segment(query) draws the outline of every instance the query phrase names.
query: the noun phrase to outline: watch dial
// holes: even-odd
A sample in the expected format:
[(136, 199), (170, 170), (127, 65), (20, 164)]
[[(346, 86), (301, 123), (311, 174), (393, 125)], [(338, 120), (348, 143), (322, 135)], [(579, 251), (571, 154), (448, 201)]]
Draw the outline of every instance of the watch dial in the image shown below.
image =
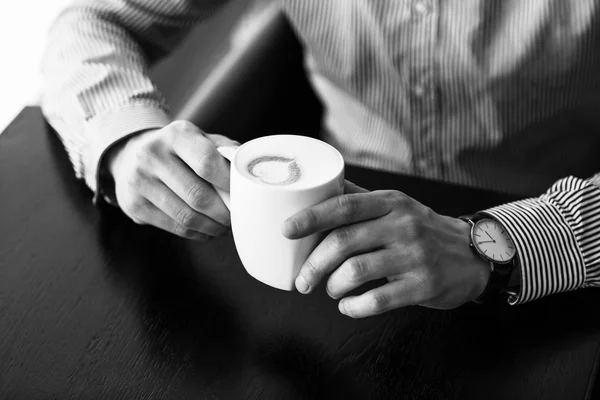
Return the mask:
[(482, 219), (477, 221), (473, 229), (473, 244), (480, 253), (489, 259), (495, 262), (501, 263), (510, 261), (514, 256), (516, 252), (514, 244), (506, 231), (497, 221), (490, 219)]

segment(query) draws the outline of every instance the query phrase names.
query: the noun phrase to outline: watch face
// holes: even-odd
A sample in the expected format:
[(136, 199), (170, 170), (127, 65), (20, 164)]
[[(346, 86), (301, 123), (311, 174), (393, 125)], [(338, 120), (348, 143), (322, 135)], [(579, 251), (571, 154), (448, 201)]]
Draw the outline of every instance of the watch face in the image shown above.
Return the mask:
[(480, 254), (492, 261), (499, 263), (509, 263), (515, 255), (516, 251), (514, 244), (505, 229), (497, 221), (485, 218), (476, 222), (473, 228), (472, 237), (473, 244)]

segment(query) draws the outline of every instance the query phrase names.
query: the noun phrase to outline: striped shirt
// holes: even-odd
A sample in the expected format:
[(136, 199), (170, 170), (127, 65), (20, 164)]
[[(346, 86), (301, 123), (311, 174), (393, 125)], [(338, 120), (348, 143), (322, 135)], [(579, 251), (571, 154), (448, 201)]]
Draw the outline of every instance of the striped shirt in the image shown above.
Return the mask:
[[(515, 305), (555, 293), (600, 285), (600, 174), (600, 159), (596, 152), (600, 147), (600, 50), (600, 0), (557, 1), (547, 0), (492, 1), (478, 0), (279, 0), (279, 4), (306, 48), (306, 64), (310, 79), (325, 107), (323, 139), (337, 147), (351, 164), (518, 194), (528, 199), (485, 210), (503, 224), (516, 244), (521, 278), (520, 292), (509, 300)], [(79, 178), (84, 178), (91, 189), (98, 192), (97, 171), (102, 154), (117, 140), (145, 129), (163, 127), (171, 121), (166, 103), (148, 76), (148, 68), (157, 58), (168, 53), (195, 25), (212, 14), (222, 0), (80, 0), (62, 12), (50, 32), (43, 64), (45, 83), (42, 105), (44, 113), (62, 139)]]

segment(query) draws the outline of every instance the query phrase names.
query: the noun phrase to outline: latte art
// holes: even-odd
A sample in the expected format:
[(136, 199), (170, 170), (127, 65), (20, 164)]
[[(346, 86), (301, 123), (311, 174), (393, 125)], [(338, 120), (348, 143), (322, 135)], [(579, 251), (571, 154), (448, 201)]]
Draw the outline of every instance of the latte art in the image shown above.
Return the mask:
[(282, 186), (289, 185), (298, 181), (302, 177), (302, 172), (295, 159), (278, 156), (261, 156), (250, 161), (247, 166), (247, 172), (253, 177), (266, 184)]
[(337, 176), (343, 168), (343, 158), (333, 147), (319, 140), (307, 137), (290, 135), (273, 135), (255, 139), (242, 145), (236, 152), (232, 163), (233, 171), (239, 172), (240, 176), (254, 184), (270, 186), (273, 192), (281, 192), (312, 189), (325, 184)]

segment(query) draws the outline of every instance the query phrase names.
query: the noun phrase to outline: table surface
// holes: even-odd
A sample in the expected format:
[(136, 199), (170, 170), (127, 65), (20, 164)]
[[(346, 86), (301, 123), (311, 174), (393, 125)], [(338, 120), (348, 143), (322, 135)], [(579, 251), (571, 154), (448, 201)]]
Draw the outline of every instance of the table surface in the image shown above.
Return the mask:
[[(110, 206), (94, 207), (88, 190), (74, 176), (59, 139), (45, 123), (38, 107), (26, 108), (0, 136), (0, 399), (98, 398), (173, 399), (293, 399), (297, 398), (358, 399), (597, 399), (593, 384), (598, 371), (600, 340), (600, 290), (589, 289), (558, 295), (518, 307), (469, 305), (447, 312), (412, 306), (362, 321), (343, 317), (322, 287), (310, 296), (276, 290), (255, 281), (243, 270), (230, 237), (203, 243), (188, 242), (150, 227), (137, 226)], [(369, 188), (399, 189), (444, 214), (459, 215), (513, 199), (504, 195), (348, 166), (347, 178)]]

